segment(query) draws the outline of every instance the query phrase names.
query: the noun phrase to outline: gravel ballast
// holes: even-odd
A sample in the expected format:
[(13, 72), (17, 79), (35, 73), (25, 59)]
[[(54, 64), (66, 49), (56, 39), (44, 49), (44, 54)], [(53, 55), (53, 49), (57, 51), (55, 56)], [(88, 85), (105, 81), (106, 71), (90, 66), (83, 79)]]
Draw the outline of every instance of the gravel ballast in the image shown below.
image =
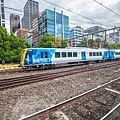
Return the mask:
[(96, 87), (101, 85), (115, 78), (120, 77), (119, 65), (115, 67), (107, 68), (93, 71), (91, 72), (82, 73), (74, 75), (64, 77), (55, 79), (50, 81), (40, 82), (35, 83), (27, 85), (21, 86), (15, 88), (9, 89), (2, 91), (0, 91), (0, 120), (16, 120), (20, 118), (28, 115), (48, 107), (56, 104), (70, 98), (85, 92)]

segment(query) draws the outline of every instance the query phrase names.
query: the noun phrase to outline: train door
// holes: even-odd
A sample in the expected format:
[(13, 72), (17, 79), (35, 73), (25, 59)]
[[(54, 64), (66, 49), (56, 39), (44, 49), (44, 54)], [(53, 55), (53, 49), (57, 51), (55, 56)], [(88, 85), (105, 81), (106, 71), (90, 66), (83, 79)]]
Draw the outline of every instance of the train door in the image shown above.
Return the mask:
[(29, 63), (27, 64), (33, 64), (33, 57), (32, 59), (33, 55), (33, 52), (34, 51), (30, 50), (28, 52), (28, 57), (29, 61), (28, 59)]
[(109, 51), (105, 51), (103, 55), (103, 60), (109, 59)]
[(114, 59), (114, 51), (109, 51), (109, 57), (110, 59)]
[(82, 60), (86, 60), (86, 52), (81, 52), (81, 56)]

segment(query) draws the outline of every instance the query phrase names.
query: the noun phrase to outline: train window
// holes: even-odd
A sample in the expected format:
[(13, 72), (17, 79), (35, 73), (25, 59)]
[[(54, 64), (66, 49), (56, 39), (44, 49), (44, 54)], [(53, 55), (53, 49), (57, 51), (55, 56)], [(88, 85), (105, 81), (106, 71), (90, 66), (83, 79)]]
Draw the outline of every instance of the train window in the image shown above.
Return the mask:
[(27, 52), (25, 55), (25, 58), (27, 58)]
[(34, 55), (33, 54), (33, 50), (28, 50), (29, 57), (30, 56)]
[(93, 56), (96, 56), (95, 53), (96, 52), (93, 52)]
[(55, 52), (55, 58), (60, 58), (60, 52)]
[(38, 50), (34, 50), (33, 53), (33, 55), (36, 55), (37, 51)]
[(102, 52), (100, 52), (100, 56), (102, 56)]
[(92, 56), (92, 52), (89, 52), (89, 56)]
[(68, 52), (68, 57), (72, 57), (72, 52)]
[(99, 53), (100, 52), (97, 52), (97, 56), (100, 56)]
[(66, 52), (62, 52), (62, 57), (67, 57)]
[(49, 53), (45, 52), (45, 58), (48, 58), (48, 54)]
[(46, 52), (41, 52), (41, 58), (48, 58), (48, 53)]
[(73, 57), (77, 57), (77, 52), (73, 52)]
[(41, 54), (41, 58), (44, 58), (44, 55), (42, 51)]
[(120, 52), (115, 52), (115, 55), (120, 55)]

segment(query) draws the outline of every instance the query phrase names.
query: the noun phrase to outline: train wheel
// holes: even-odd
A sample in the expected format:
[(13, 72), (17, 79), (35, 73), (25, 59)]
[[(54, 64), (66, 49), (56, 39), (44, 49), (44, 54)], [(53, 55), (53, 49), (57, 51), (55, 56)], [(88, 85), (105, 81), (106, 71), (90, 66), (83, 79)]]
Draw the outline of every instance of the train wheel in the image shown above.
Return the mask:
[(23, 69), (25, 70), (29, 68), (29, 66), (22, 66), (22, 70)]

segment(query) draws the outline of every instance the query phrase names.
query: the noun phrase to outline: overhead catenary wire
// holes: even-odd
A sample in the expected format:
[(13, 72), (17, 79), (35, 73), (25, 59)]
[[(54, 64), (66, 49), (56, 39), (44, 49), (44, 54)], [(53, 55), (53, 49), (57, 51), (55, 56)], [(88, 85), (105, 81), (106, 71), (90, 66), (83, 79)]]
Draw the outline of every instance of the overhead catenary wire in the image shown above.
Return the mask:
[[(71, 19), (69, 20), (80, 22), (91, 24), (95, 24), (94, 25), (96, 24), (92, 22), (83, 21), (75, 19)], [(109, 27), (113, 27), (115, 26), (109, 25), (106, 26)]]
[(8, 6), (0, 5), (0, 7), (2, 7), (13, 10), (20, 12), (24, 12), (22, 10), (9, 7)]
[(108, 26), (97, 21), (93, 20), (92, 19), (82, 15), (72, 11), (63, 7), (53, 3), (46, 0), (42, 0), (44, 1), (55, 6), (56, 6), (65, 10), (72, 13), (82, 17), (91, 21), (94, 23), (94, 22), (98, 24), (103, 25), (108, 27)]
[[(49, 2), (45, 0), (42, 1), (44, 1), (59, 7), (73, 13), (80, 16), (85, 18), (91, 21), (92, 22), (83, 21), (79, 20), (71, 19), (70, 20), (78, 21), (90, 24), (96, 24), (103, 25), (107, 27), (110, 27), (110, 25), (106, 25), (102, 23), (98, 22), (86, 17), (72, 11), (62, 7), (53, 3)], [(24, 13), (23, 10), (13, 8), (5, 6), (3, 6), (1, 7), (5, 7), (5, 8), (13, 10), (19, 12)], [(24, 16), (30, 15), (29, 14), (29, 13), (25, 13)], [(18, 13), (20, 14), (17, 15), (24, 15), (22, 14)], [(10, 13), (9, 11), (8, 13)], [(111, 27), (113, 27), (112, 25)], [(0, 4), (0, 6), (1, 6), (1, 5)], [(15, 14), (16, 14), (16, 13), (15, 12)]]
[(94, 0), (95, 2), (107, 9), (118, 16), (119, 18), (120, 16), (120, 14), (117, 13), (112, 10), (101, 3), (95, 0)]
[[(85, 21), (74, 19), (69, 19), (69, 20), (78, 22), (90, 24), (94, 24), (95, 26), (95, 23), (91, 22)], [(29, 15), (28, 13), (23, 14), (17, 13), (13, 13), (8, 11), (4, 11), (7, 13), (17, 15), (22, 16), (20, 15), (24, 16), (22, 15), (26, 16), (30, 16)], [(107, 27), (113, 27), (115, 26), (107, 25)], [(70, 24), (75, 25), (74, 23), (70, 23)], [(9, 19), (4, 19), (7, 20), (11, 20)], [(76, 24), (77, 26), (77, 23)]]

